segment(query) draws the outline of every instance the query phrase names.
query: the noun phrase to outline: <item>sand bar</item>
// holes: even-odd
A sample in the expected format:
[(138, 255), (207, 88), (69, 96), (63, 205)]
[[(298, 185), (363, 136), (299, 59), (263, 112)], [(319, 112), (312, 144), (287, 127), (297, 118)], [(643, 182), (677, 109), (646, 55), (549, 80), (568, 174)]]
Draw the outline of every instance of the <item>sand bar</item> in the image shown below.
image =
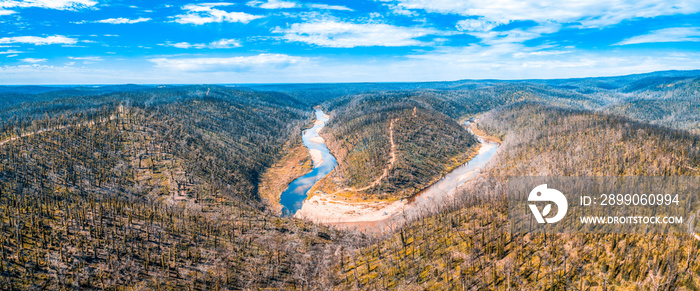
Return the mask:
[(323, 138), (319, 136), (317, 136), (315, 137), (309, 138), (310, 143), (311, 142), (318, 143), (323, 143), (325, 142)]
[(310, 149), (309, 152), (312, 158), (312, 159), (314, 166), (315, 167), (316, 167), (320, 166), (323, 162), (322, 152), (320, 150), (314, 149)]

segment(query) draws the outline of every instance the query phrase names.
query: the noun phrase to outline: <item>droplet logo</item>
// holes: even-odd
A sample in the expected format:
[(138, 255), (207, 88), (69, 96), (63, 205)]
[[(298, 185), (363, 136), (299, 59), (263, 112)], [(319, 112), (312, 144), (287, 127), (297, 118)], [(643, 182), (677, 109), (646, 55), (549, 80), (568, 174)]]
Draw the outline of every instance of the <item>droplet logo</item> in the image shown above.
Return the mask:
[(529, 207), (538, 223), (555, 223), (563, 219), (568, 209), (568, 203), (566, 197), (559, 191), (555, 189), (547, 188), (547, 184), (543, 184), (534, 188), (530, 193), (528, 197), (528, 202), (553, 202), (557, 207), (557, 212), (554, 217), (544, 218), (552, 211), (552, 203), (547, 204), (540, 213), (540, 211), (535, 204), (528, 204)]

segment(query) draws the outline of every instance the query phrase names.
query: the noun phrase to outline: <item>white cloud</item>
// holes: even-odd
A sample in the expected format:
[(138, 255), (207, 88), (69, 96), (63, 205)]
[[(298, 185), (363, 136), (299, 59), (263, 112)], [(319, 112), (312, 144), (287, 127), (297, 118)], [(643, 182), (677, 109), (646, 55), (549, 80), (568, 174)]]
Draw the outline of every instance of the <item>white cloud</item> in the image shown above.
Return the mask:
[(274, 60), (263, 61), (264, 57), (255, 56), (232, 58), (198, 58), (192, 57), (181, 59), (171, 56), (138, 63), (137, 67), (116, 71), (103, 65), (83, 66), (49, 66), (40, 64), (0, 65), (0, 84), (71, 84), (88, 82), (98, 84), (129, 83), (158, 84), (234, 83), (340, 82), (440, 81), (463, 79), (507, 79), (562, 78), (621, 75), (673, 69), (680, 70), (697, 69), (700, 65), (700, 53), (675, 53), (667, 51), (650, 52), (610, 51), (575, 51), (559, 54), (549, 54), (547, 50), (530, 50), (512, 47), (528, 54), (514, 57), (513, 50), (506, 50), (502, 47), (480, 46), (455, 48), (441, 48), (421, 53), (417, 52), (404, 58), (391, 58), (357, 57), (352, 59), (315, 57), (311, 58), (293, 57), (282, 55)]
[(309, 4), (308, 7), (316, 9), (329, 10), (351, 11), (355, 11), (353, 9), (343, 6), (337, 5), (317, 4)]
[(64, 65), (56, 66), (41, 64), (4, 65), (0, 65), (0, 83), (5, 84), (57, 84), (61, 83), (66, 84), (113, 84), (136, 83), (160, 83), (161, 77), (153, 75), (138, 73), (133, 71), (106, 69), (102, 66), (72, 66), (69, 62)]
[(174, 16), (175, 22), (183, 24), (191, 24), (200, 25), (208, 23), (235, 22), (247, 23), (255, 19), (262, 18), (263, 16), (254, 15), (242, 12), (227, 12), (223, 10), (214, 8), (221, 6), (227, 6), (234, 5), (231, 3), (204, 3), (200, 4), (189, 4), (182, 7), (182, 9), (188, 11), (184, 14)]
[(96, 6), (97, 2), (92, 0), (26, 0), (22, 1), (10, 0), (2, 0), (0, 3), (0, 7), (5, 8), (26, 8), (33, 7), (50, 9), (65, 10), (74, 10)]
[(131, 19), (123, 18), (119, 17), (121, 18), (111, 18), (100, 20), (95, 21), (96, 23), (117, 24), (132, 24), (142, 22), (146, 22), (152, 20), (151, 18), (143, 18)]
[(242, 47), (241, 43), (237, 40), (233, 39), (223, 39), (216, 41), (212, 42), (207, 46), (210, 48), (227, 48)]
[(16, 13), (18, 12), (12, 10), (8, 10), (0, 8), (0, 16), (9, 15)]
[[(86, 65), (104, 61), (105, 60), (101, 57), (96, 56), (80, 57), (75, 57), (69, 56), (68, 58), (75, 61), (82, 61), (82, 63)], [(74, 62), (70, 62), (66, 64), (74, 65), (76, 63)]]
[(519, 52), (513, 53), (513, 57), (518, 58), (522, 58), (536, 56), (551, 56), (565, 54), (573, 52), (565, 50), (561, 51), (555, 50), (552, 50), (548, 51), (539, 51), (523, 52)]
[(0, 44), (15, 43), (21, 43), (39, 45), (62, 44), (71, 45), (77, 43), (78, 40), (74, 38), (70, 38), (60, 35), (53, 35), (55, 36), (42, 37), (32, 36), (28, 36), (6, 37), (0, 38)]
[[(184, 5), (183, 9), (188, 10), (204, 10), (204, 8), (220, 7), (231, 6), (235, 5), (235, 3), (229, 2), (212, 2), (208, 3), (201, 3)], [(186, 6), (190, 6), (190, 8), (184, 8), (184, 7), (188, 7)], [(168, 6), (171, 7), (173, 6)]]
[(674, 27), (651, 31), (650, 33), (629, 38), (618, 43), (615, 45), (624, 45), (646, 43), (680, 42), (700, 42), (700, 27)]
[(255, 1), (249, 1), (246, 5), (253, 7), (256, 7), (266, 9), (275, 9), (292, 8), (296, 8), (300, 6), (297, 3), (288, 1), (273, 0), (269, 0), (265, 1), (253, 0)]
[(691, 14), (700, 12), (700, 1), (676, 0), (603, 0), (573, 1), (551, 0), (493, 0), (485, 1), (463, 0), (397, 0), (397, 4), (405, 9), (424, 10), (430, 12), (458, 14), (468, 16), (481, 16), (490, 21), (501, 23), (506, 23), (512, 20), (533, 20), (539, 22), (553, 21), (558, 23), (579, 22), (585, 27), (601, 27), (618, 23), (624, 20), (638, 18), (647, 18), (665, 15), (684, 14)]
[[(489, 47), (475, 46), (460, 48), (445, 48), (419, 55), (411, 56), (409, 61), (399, 62), (386, 66), (385, 71), (397, 81), (404, 79), (415, 79), (421, 77), (407, 72), (419, 71), (425, 76), (429, 76), (434, 80), (477, 79), (490, 79), (568, 78), (622, 75), (674, 69), (681, 70), (696, 69), (700, 64), (700, 54), (689, 54), (685, 56), (677, 56), (664, 52), (649, 54), (639, 54), (627, 52), (612, 52), (560, 51), (538, 50), (516, 45), (506, 50), (503, 46)], [(431, 64), (441, 64), (441, 66), (431, 66)]]
[(498, 25), (496, 23), (489, 21), (473, 19), (467, 19), (463, 20), (457, 21), (456, 28), (461, 31), (488, 31), (492, 29)]
[(439, 33), (438, 31), (432, 29), (409, 27), (401, 27), (384, 24), (366, 23), (362, 24), (332, 21), (317, 21), (316, 22), (298, 23), (292, 25), (287, 29), (276, 28), (272, 32), (284, 34), (283, 38), (290, 41), (302, 42), (321, 46), (345, 48), (379, 46), (393, 47), (406, 46), (425, 46), (431, 44), (416, 39), (417, 38)]
[(25, 58), (20, 60), (23, 62), (32, 63), (32, 64), (39, 63), (47, 61), (47, 59), (43, 58)]
[(222, 58), (180, 58), (176, 59), (162, 58), (149, 59), (149, 61), (154, 63), (159, 68), (163, 68), (171, 70), (184, 71), (234, 71), (247, 70), (255, 68), (268, 67), (280, 68), (305, 61), (305, 58), (292, 56), (281, 54), (262, 54), (253, 56), (245, 56)]
[(187, 49), (187, 48), (191, 48), (193, 45), (187, 42), (180, 42), (178, 43), (169, 43), (165, 45), (170, 46), (172, 46), (173, 47)]
[(12, 50), (6, 50), (8, 51), (4, 51), (0, 52), (0, 55), (7, 54), (11, 55), (12, 54), (16, 54), (23, 53), (22, 51)]
[(93, 56), (89, 57), (74, 57), (70, 56), (67, 58), (74, 60), (79, 60), (93, 62), (102, 61), (104, 60), (100, 57)]
[(187, 49), (191, 48), (202, 49), (206, 48), (215, 49), (220, 49), (240, 47), (242, 46), (238, 40), (232, 39), (220, 39), (220, 40), (208, 43), (208, 44), (203, 43), (199, 43), (193, 44), (187, 42), (171, 43), (167, 43), (164, 45), (173, 47)]
[(481, 39), (481, 43), (489, 46), (504, 45), (520, 45), (525, 41), (537, 38), (544, 34), (553, 33), (561, 29), (561, 25), (554, 23), (546, 23), (538, 26), (527, 28), (522, 28), (505, 31), (495, 31), (491, 30), (487, 31), (473, 31), (468, 33)]
[(415, 17), (419, 15), (415, 10), (411, 10), (407, 9), (402, 6), (397, 4), (392, 3), (390, 4), (386, 4), (389, 8), (394, 14), (406, 16), (411, 17)]

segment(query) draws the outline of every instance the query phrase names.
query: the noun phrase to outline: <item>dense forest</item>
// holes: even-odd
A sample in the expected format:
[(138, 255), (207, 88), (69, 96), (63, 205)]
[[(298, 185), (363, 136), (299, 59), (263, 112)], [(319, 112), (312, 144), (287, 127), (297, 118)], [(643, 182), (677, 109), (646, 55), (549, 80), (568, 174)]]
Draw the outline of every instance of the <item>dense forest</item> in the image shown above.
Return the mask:
[[(495, 80), (418, 83), (260, 85), (252, 88), (208, 86), (0, 87), (0, 279), (5, 289), (70, 289), (115, 290), (143, 289), (210, 290), (264, 289), (340, 290), (395, 289), (408, 290), (483, 289), (568, 290), (697, 290), (700, 286), (699, 240), (688, 234), (536, 234), (514, 235), (509, 232), (504, 187), (510, 176), (527, 175), (572, 176), (610, 175), (697, 176), (700, 166), (698, 127), (699, 71), (670, 72), (617, 77), (558, 80), (499, 81)], [(412, 195), (472, 156), (479, 145), (459, 122), (477, 116), (479, 128), (504, 140), (496, 155), (479, 176), (464, 187), (456, 199), (400, 227), (381, 233), (366, 233), (314, 224), (308, 221), (278, 215), (278, 196), (288, 182), (309, 171), (311, 164), (300, 139), (301, 130), (313, 124), (312, 107), (319, 106), (332, 117), (321, 134), (340, 165), (312, 189), (330, 193), (345, 188), (367, 188), (353, 193), (363, 199), (394, 199)]]

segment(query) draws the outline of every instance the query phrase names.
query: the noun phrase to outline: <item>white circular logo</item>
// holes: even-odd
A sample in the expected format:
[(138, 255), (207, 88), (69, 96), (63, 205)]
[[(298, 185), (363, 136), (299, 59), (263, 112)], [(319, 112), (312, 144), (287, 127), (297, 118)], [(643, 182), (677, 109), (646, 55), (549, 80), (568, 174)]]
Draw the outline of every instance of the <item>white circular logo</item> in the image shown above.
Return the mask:
[(534, 188), (530, 193), (528, 197), (528, 202), (540, 202), (545, 201), (552, 202), (557, 205), (557, 214), (553, 217), (545, 218), (551, 211), (551, 203), (546, 205), (540, 213), (540, 211), (535, 204), (528, 204), (529, 207), (538, 223), (555, 223), (563, 219), (568, 209), (568, 203), (566, 197), (559, 191), (555, 189), (547, 188), (547, 184), (543, 184)]

